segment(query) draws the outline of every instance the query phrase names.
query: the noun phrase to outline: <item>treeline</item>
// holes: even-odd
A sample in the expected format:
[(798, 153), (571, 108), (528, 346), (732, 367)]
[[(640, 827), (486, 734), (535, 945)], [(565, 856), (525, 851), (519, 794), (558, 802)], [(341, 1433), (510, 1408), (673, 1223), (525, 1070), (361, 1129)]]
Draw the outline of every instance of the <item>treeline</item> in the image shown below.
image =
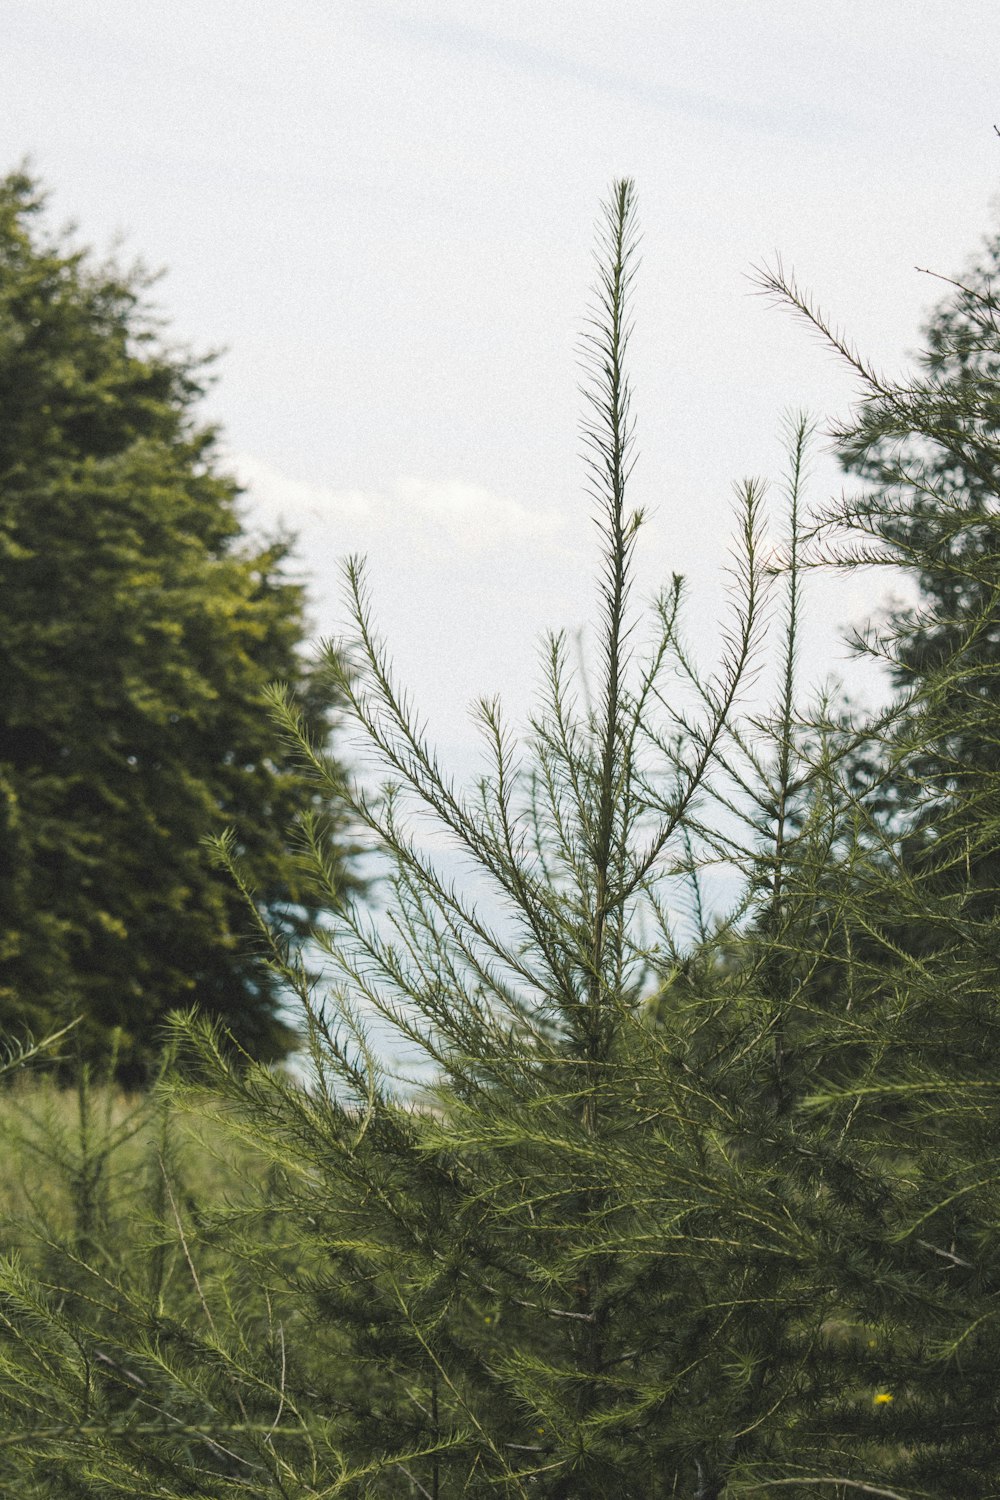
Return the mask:
[[(320, 989), (295, 932), (268, 918), (245, 839), (220, 833), (215, 846), (267, 957), (266, 989), (295, 994), (309, 1076), (305, 1086), (247, 1054), (204, 1015), (173, 1020), (171, 1045), (185, 1063), (136, 1104), (133, 1125), (100, 1114), (85, 1070), (74, 1116), (19, 1134), (20, 1150), (63, 1164), (64, 1197), (27, 1223), (0, 1282), (0, 1474), (10, 1493), (32, 1496), (545, 1497), (549, 1500), (734, 1500), (738, 1496), (977, 1500), (1000, 1495), (998, 1360), (1000, 1091), (996, 967), (998, 545), (997, 244), (946, 295), (913, 379), (887, 383), (827, 328), (797, 286), (767, 271), (762, 286), (809, 321), (855, 369), (861, 396), (853, 419), (835, 434), (857, 490), (815, 512), (804, 502), (811, 424), (790, 422), (782, 566), (762, 541), (765, 495), (755, 481), (742, 486), (732, 609), (718, 663), (704, 673), (686, 650), (679, 580), (657, 602), (653, 643), (640, 650), (629, 580), (644, 518), (627, 501), (634, 443), (627, 357), (636, 240), (632, 184), (620, 181), (605, 208), (588, 349), (585, 449), (601, 539), (592, 678), (583, 690), (561, 635), (546, 644), (544, 694), (521, 742), (492, 700), (478, 705), (486, 764), (476, 787), (458, 789), (438, 763), (379, 640), (360, 563), (349, 564), (356, 643), (348, 658), (326, 653), (323, 678), (379, 754), (387, 777), (380, 791), (356, 787), (324, 746), (295, 687), (262, 693), (313, 806), (299, 810), (299, 907), (327, 973)], [(906, 568), (922, 593), (862, 644), (889, 664), (896, 697), (872, 715), (813, 701), (796, 668), (805, 570), (818, 566)], [(375, 914), (345, 888), (329, 845), (326, 807), (336, 804), (393, 865), (386, 911)], [(439, 872), (423, 838), (428, 812), (495, 892), (489, 911)], [(234, 1140), (222, 1187), (203, 1181), (180, 1145), (185, 1109), (212, 1141)], [(416, 1097), (365, 1034), (373, 1013), (435, 1080)], [(776, 618), (779, 682), (770, 708), (740, 708)], [(704, 870), (721, 861), (739, 873), (742, 894), (732, 912), (713, 913), (703, 891)], [(130, 1139), (132, 1197), (89, 1195)]]

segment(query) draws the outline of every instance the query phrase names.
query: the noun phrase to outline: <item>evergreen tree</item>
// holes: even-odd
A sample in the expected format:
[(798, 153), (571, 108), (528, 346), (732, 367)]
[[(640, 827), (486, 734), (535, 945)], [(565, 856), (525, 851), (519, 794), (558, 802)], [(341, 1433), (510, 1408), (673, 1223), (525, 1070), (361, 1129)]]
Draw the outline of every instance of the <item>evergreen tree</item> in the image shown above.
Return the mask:
[[(372, 625), (360, 567), (348, 572), (357, 636), (352, 659), (331, 650), (326, 662), (391, 776), (378, 796), (347, 786), (291, 696), (273, 700), (289, 738), (328, 796), (347, 796), (396, 867), (388, 925), (350, 901), (315, 938), (341, 977), (329, 1004), (318, 1003), (304, 966), (260, 917), (275, 974), (301, 997), (314, 1073), (310, 1091), (254, 1067), (233, 1067), (211, 1032), (201, 1028), (201, 1055), (211, 1081), (282, 1174), (279, 1201), (204, 1220), (204, 1247), (218, 1234), (249, 1263), (245, 1285), (268, 1284), (283, 1350), (254, 1332), (225, 1282), (207, 1286), (204, 1318), (179, 1338), (176, 1320), (142, 1296), (143, 1279), (96, 1265), (67, 1312), (64, 1293), (49, 1312), (12, 1267), (7, 1371), (22, 1370), (7, 1425), (34, 1428), (14, 1460), (42, 1486), (85, 1473), (96, 1494), (133, 1494), (140, 1478), (167, 1494), (273, 1489), (275, 1493), (654, 1495), (719, 1495), (732, 1462), (747, 1460), (762, 1405), (783, 1420), (796, 1391), (782, 1357), (814, 1334), (820, 1314), (797, 1287), (778, 1333), (773, 1286), (796, 1236), (770, 1161), (751, 1161), (760, 1120), (774, 1121), (768, 1018), (748, 1047), (743, 1015), (678, 1003), (654, 1029), (645, 992), (671, 984), (676, 949), (660, 888), (758, 642), (763, 573), (758, 558), (760, 487), (743, 490), (743, 566), (727, 657), (678, 747), (674, 722), (658, 738), (649, 725), (675, 651), (679, 584), (660, 601), (658, 637), (645, 664), (631, 663), (629, 577), (641, 517), (625, 503), (633, 437), (625, 362), (635, 249), (632, 184), (618, 183), (608, 209), (591, 346), (590, 477), (603, 537), (598, 695), (592, 709), (576, 709), (562, 637), (549, 642), (547, 699), (534, 723), (524, 767), (495, 703), (479, 705), (490, 767), (472, 798), (452, 788), (407, 710)], [(406, 793), (431, 811), (491, 882), (503, 908), (493, 921), (442, 880), (407, 828)], [(398, 1087), (365, 1040), (361, 1006), (372, 1006), (436, 1074), (423, 1104)], [(331, 911), (342, 897), (318, 821), (305, 822), (314, 882)], [(229, 839), (220, 850), (254, 911), (259, 908), (248, 865)], [(256, 1231), (279, 1207), (286, 1250)], [(748, 1056), (769, 1076), (742, 1101)], [(764, 1370), (756, 1354), (767, 1321), (773, 1355)], [(735, 1132), (746, 1149), (740, 1161), (726, 1147)], [(762, 1240), (747, 1258), (747, 1220)]]
[[(916, 381), (906, 403), (875, 400), (855, 428), (840, 435), (845, 466), (866, 483), (855, 507), (873, 539), (918, 588), (917, 602), (892, 610), (885, 640), (862, 643), (888, 661), (892, 681), (901, 695), (913, 695), (921, 724), (913, 753), (900, 757), (893, 778), (873, 774), (872, 764), (859, 760), (859, 781), (868, 777), (881, 815), (904, 840), (909, 862), (938, 866), (943, 888), (968, 879), (979, 889), (984, 912), (997, 906), (1000, 870), (992, 844), (970, 837), (975, 799), (983, 798), (981, 822), (989, 823), (989, 801), (1000, 765), (995, 705), (1000, 654), (1000, 430), (998, 301), (995, 283), (1000, 262), (1000, 235), (987, 241), (961, 281), (954, 281), (928, 323)], [(935, 713), (942, 732), (930, 736), (925, 710), (932, 682), (937, 694)], [(913, 730), (912, 716), (903, 714), (898, 732), (902, 740)], [(919, 950), (930, 934), (912, 929), (907, 938)], [(919, 403), (919, 426), (914, 430), (912, 404)]]
[(803, 884), (812, 900), (789, 946), (812, 960), (804, 1006), (822, 1019), (823, 1055), (805, 1053), (813, 1079), (811, 1106), (859, 1140), (882, 1185), (872, 1208), (868, 1291), (856, 1282), (856, 1335), (871, 1334), (872, 1363), (884, 1381), (892, 1439), (867, 1474), (911, 1495), (996, 1495), (995, 1299), (1000, 1288), (1000, 1265), (989, 1226), (996, 1215), (997, 1087), (1000, 1023), (995, 1001), (995, 966), (1000, 923), (995, 894), (995, 851), (1000, 833), (1000, 769), (995, 758), (998, 663), (993, 645), (997, 603), (996, 503), (992, 477), (1000, 472), (996, 380), (1000, 341), (990, 280), (959, 288), (958, 302), (935, 319), (921, 374), (905, 382), (886, 382), (830, 328), (799, 288), (779, 270), (764, 277), (764, 286), (798, 311), (854, 369), (863, 389), (855, 415), (834, 432), (852, 466), (877, 483), (831, 504), (815, 519), (813, 559), (846, 568), (909, 568), (932, 596), (923, 610), (899, 610), (859, 644), (889, 664), (901, 692), (883, 713), (852, 725), (839, 713), (824, 731), (839, 790), (832, 806), (822, 875)]
[[(235, 484), (220, 471), (214, 433), (196, 420), (205, 365), (165, 345), (148, 305), (149, 276), (101, 264), (43, 228), (41, 195), (30, 177), (16, 172), (0, 183), (0, 830), (0, 1023), (7, 1035), (48, 1029), (53, 1017), (85, 1017), (78, 1035), (83, 1055), (104, 1052), (115, 1031), (123, 1077), (142, 1078), (166, 1012), (196, 1003), (223, 1020), (252, 1054), (273, 1059), (293, 1044), (278, 991), (240, 937), (242, 917), (230, 885), (211, 865), (199, 841), (232, 825), (259, 886), (261, 905), (292, 932), (304, 930), (309, 906), (286, 830), (316, 796), (282, 751), (262, 714), (264, 687), (277, 676), (299, 684), (313, 732), (325, 740), (334, 706), (303, 655), (303, 592), (285, 576), (286, 544), (251, 545), (241, 534)], [(341, 811), (331, 806), (324, 836), (336, 862), (344, 852)]]

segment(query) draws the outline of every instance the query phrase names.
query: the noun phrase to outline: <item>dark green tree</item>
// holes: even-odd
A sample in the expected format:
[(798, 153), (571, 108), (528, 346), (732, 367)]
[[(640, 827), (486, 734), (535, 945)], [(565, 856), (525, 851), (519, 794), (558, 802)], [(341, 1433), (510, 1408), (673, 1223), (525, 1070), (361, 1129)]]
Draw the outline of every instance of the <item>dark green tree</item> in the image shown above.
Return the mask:
[[(214, 431), (199, 422), (197, 408), (208, 373), (206, 364), (167, 346), (149, 305), (150, 276), (103, 263), (46, 230), (38, 185), (20, 171), (0, 183), (0, 865), (0, 1025), (8, 1035), (48, 1029), (52, 1018), (84, 1017), (79, 1044), (84, 1055), (105, 1051), (114, 1030), (123, 1077), (141, 1079), (168, 1011), (196, 1004), (223, 1021), (254, 1057), (278, 1058), (293, 1044), (278, 988), (259, 968), (241, 932), (245, 921), (230, 883), (213, 868), (200, 841), (231, 825), (256, 877), (262, 907), (291, 934), (304, 930), (309, 908), (287, 831), (316, 798), (274, 736), (263, 710), (265, 686), (276, 677), (299, 684), (315, 734), (327, 740), (334, 704), (304, 654), (304, 591), (286, 576), (287, 543), (251, 544), (240, 529), (237, 486), (220, 468)], [(342, 872), (342, 813), (331, 804), (322, 835)]]
[[(875, 392), (855, 425), (840, 434), (844, 465), (865, 487), (851, 503), (852, 514), (869, 536), (871, 552), (893, 562), (916, 588), (915, 601), (891, 609), (885, 627), (860, 644), (886, 660), (896, 692), (913, 700), (913, 710), (901, 714), (894, 734), (897, 753), (911, 740), (911, 752), (892, 754), (892, 776), (870, 754), (858, 757), (859, 787), (869, 783), (871, 803), (901, 842), (905, 856), (915, 869), (938, 869), (940, 890), (975, 886), (983, 914), (996, 908), (1000, 884), (1000, 863), (992, 843), (978, 836), (992, 821), (991, 803), (1000, 769), (1000, 714), (996, 708), (1000, 651), (1000, 299), (1000, 235), (991, 236), (960, 280), (953, 281), (924, 329), (924, 344), (911, 387), (892, 401)], [(906, 940), (919, 950), (934, 940), (926, 926), (911, 931)]]
[[(1000, 817), (997, 699), (1000, 688), (998, 526), (1000, 332), (992, 283), (996, 248), (934, 314), (917, 371), (902, 381), (886, 381), (831, 328), (796, 284), (779, 270), (764, 275), (763, 286), (791, 306), (845, 358), (861, 382), (861, 398), (849, 420), (833, 430), (849, 467), (865, 482), (862, 489), (833, 501), (814, 518), (812, 561), (836, 566), (908, 572), (921, 589), (916, 605), (895, 608), (857, 643), (887, 664), (897, 692), (885, 710), (871, 717), (838, 711), (810, 733), (825, 742), (827, 774), (806, 784), (797, 812), (824, 830), (814, 868), (793, 872), (799, 910), (779, 942), (780, 961), (799, 968), (795, 1064), (831, 1134), (855, 1138), (871, 1185), (868, 1246), (862, 1230), (842, 1261), (847, 1309), (841, 1357), (849, 1368), (851, 1338), (883, 1385), (886, 1439), (854, 1473), (901, 1495), (996, 1495), (995, 1313), (1000, 1267), (989, 1226), (997, 1215), (997, 1060), (1000, 1044), (995, 978), (1000, 922), (997, 894)], [(856, 1418), (833, 1405), (826, 1415), (830, 1438), (859, 1437)], [(776, 946), (766, 930), (753, 941)]]

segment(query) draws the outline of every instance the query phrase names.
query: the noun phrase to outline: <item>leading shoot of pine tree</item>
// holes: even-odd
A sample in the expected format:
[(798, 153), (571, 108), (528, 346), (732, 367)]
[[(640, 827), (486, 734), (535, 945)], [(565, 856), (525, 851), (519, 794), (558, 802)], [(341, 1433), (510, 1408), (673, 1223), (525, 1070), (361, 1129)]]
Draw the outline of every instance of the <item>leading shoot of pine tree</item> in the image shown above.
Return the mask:
[[(562, 634), (544, 643), (544, 692), (520, 738), (491, 699), (477, 705), (485, 762), (477, 784), (462, 788), (440, 763), (378, 632), (362, 562), (345, 568), (352, 637), (326, 651), (328, 679), (363, 731), (383, 779), (356, 781), (316, 740), (291, 691), (272, 690), (272, 713), (317, 802), (343, 801), (390, 869), (381, 909), (344, 890), (320, 816), (306, 809), (296, 835), (316, 921), (304, 947), (272, 928), (233, 840), (216, 841), (267, 957), (269, 982), (296, 996), (309, 1073), (305, 1084), (240, 1053), (222, 1031), (194, 1015), (174, 1023), (184, 1076), (165, 1075), (127, 1136), (134, 1156), (128, 1199), (108, 1197), (83, 1235), (69, 1198), (4, 1265), (0, 1287), (0, 1475), (9, 1493), (28, 1496), (601, 1500), (733, 1500), (745, 1496), (974, 1500), (999, 1496), (1000, 1097), (995, 852), (1000, 824), (995, 679), (998, 635), (996, 305), (985, 270), (954, 291), (922, 371), (899, 385), (878, 378), (779, 269), (761, 272), (762, 287), (820, 330), (856, 372), (857, 415), (834, 434), (859, 492), (808, 514), (802, 494), (813, 424), (789, 421), (787, 473), (768, 495), (756, 480), (740, 487), (734, 588), (718, 661), (703, 672), (684, 643), (682, 586), (676, 579), (655, 603), (653, 642), (642, 649), (631, 579), (643, 518), (628, 502), (634, 431), (627, 353), (637, 244), (633, 185), (615, 183), (600, 222), (594, 301), (586, 327), (585, 487), (600, 533), (592, 659), (582, 681)], [(889, 663), (894, 693), (878, 712), (860, 713), (800, 688), (796, 664), (805, 571), (816, 567), (909, 569), (930, 601), (858, 645)], [(63, 1156), (77, 1185), (126, 1138), (110, 1116), (101, 1133), (86, 1102)], [(231, 1163), (228, 1191), (202, 1188), (185, 1133), (195, 1130)], [(469, 885), (441, 874), (426, 841), (427, 816), (464, 856)], [(783, 519), (780, 566), (762, 543), (765, 503)], [(772, 701), (760, 706), (761, 653), (777, 667)], [(738, 898), (723, 909), (710, 872), (722, 865)], [(418, 1094), (394, 1069), (420, 1061)]]

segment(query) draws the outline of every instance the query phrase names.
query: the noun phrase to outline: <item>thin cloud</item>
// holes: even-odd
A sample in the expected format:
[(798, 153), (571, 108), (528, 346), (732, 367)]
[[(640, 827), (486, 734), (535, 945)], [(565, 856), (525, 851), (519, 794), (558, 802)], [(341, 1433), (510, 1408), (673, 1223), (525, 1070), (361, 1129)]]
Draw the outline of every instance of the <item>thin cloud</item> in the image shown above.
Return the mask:
[(545, 80), (576, 85), (675, 116), (756, 129), (765, 134), (793, 138), (812, 138), (831, 132), (855, 134), (857, 128), (847, 111), (818, 106), (815, 98), (791, 113), (786, 102), (779, 107), (749, 96), (738, 99), (627, 73), (474, 24), (448, 17), (406, 14), (394, 5), (380, 7), (383, 20), (409, 41), (487, 60)]
[(565, 518), (552, 509), (534, 509), (482, 486), (455, 480), (429, 480), (411, 476), (398, 478), (387, 491), (346, 489), (300, 481), (289, 477), (251, 454), (230, 454), (229, 465), (248, 494), (250, 518), (256, 526), (283, 525), (295, 532), (311, 534), (318, 525), (337, 536), (342, 551), (365, 549), (387, 534), (422, 552), (430, 548), (437, 552), (446, 544), (449, 550), (477, 555), (503, 545), (559, 543), (567, 526)]

